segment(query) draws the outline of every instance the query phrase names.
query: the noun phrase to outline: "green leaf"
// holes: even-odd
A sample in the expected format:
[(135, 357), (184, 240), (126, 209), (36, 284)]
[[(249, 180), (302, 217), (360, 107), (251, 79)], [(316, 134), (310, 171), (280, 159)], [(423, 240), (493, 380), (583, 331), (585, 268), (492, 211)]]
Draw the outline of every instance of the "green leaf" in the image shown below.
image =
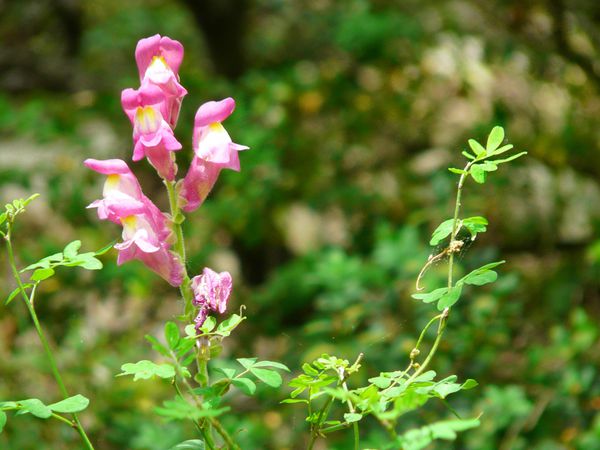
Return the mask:
[(55, 274), (55, 271), (51, 268), (42, 268), (40, 269), (36, 269), (30, 277), (31, 281), (38, 282), (45, 280), (51, 277)]
[(449, 395), (456, 392), (460, 391), (462, 388), (462, 386), (456, 383), (451, 382), (449, 383), (439, 383), (433, 386), (433, 390), (440, 398), (445, 399)]
[(196, 329), (194, 324), (189, 324), (184, 327), (184, 333), (189, 337), (196, 337), (197, 335)]
[(430, 245), (434, 246), (451, 234), (453, 229), (454, 219), (448, 219), (443, 222), (436, 228), (432, 234), (432, 237), (430, 241)]
[(437, 308), (441, 311), (452, 306), (459, 300), (462, 290), (462, 284), (457, 284), (452, 287), (449, 291), (440, 298), (438, 302)]
[(504, 139), (505, 134), (503, 128), (499, 126), (495, 126), (490, 133), (488, 137), (486, 146), (486, 150), (490, 155), (498, 148)]
[(168, 357), (172, 357), (169, 351), (156, 337), (149, 335), (145, 335), (145, 339), (149, 341), (152, 345), (153, 349), (164, 356)]
[(3, 401), (5, 402), (0, 402), (0, 409), (11, 409), (18, 408), (18, 403), (14, 401)]
[(463, 227), (467, 229), (470, 233), (472, 238), (474, 239), (478, 233), (485, 232), (487, 229), (488, 222), (487, 219), (481, 216), (476, 216), (463, 219), (461, 223)]
[(286, 404), (294, 404), (301, 403), (310, 404), (310, 403), (307, 399), (297, 398), (288, 398), (283, 400), (279, 403)]
[(475, 285), (479, 286), (484, 285), (496, 281), (497, 277), (497, 272), (490, 270), (506, 262), (504, 261), (500, 261), (487, 264), (471, 272), (459, 280), (456, 285), (465, 283), (463, 284)]
[(351, 423), (356, 422), (361, 420), (363, 416), (361, 414), (355, 413), (345, 413), (344, 415), (344, 419), (347, 423)]
[(235, 369), (227, 368), (216, 368), (213, 370), (220, 372), (224, 374), (226, 378), (230, 378), (230, 379), (234, 377), (236, 373), (236, 371)]
[(155, 408), (155, 412), (160, 415), (169, 419), (183, 420), (187, 420), (191, 419), (196, 420), (206, 417), (215, 417), (231, 409), (227, 407), (221, 408), (212, 408), (206, 404), (201, 408), (192, 405), (176, 396), (176, 398), (172, 400), (167, 400), (163, 402), (163, 406)]
[(111, 249), (112, 249), (116, 241), (113, 241), (95, 252), (94, 253), (95, 256), (100, 256), (106, 253)]
[(307, 363), (303, 363), (302, 368), (305, 374), (312, 376), (318, 376), (320, 372), (311, 365)]
[(266, 384), (275, 388), (280, 387), (283, 381), (281, 375), (277, 372), (272, 370), (257, 368), (253, 368), (249, 370), (253, 374), (260, 380)]
[(2, 433), (2, 431), (7, 421), (7, 416), (5, 412), (1, 410), (0, 411), (0, 433)]
[(270, 367), (290, 372), (290, 370), (288, 367), (281, 363), (272, 361), (268, 361), (264, 360), (266, 361), (261, 361), (257, 362), (252, 366), (255, 367)]
[(198, 439), (194, 439), (192, 440), (187, 440), (176, 445), (170, 448), (169, 450), (205, 450), (205, 446), (204, 441)]
[(134, 375), (134, 381), (141, 379), (149, 379), (155, 376), (165, 379), (175, 378), (176, 372), (174, 366), (170, 364), (166, 363), (160, 365), (148, 360), (142, 360), (136, 363), (126, 363), (121, 366), (122, 373), (121, 373), (116, 376)]
[(178, 327), (174, 322), (168, 321), (165, 325), (164, 332), (165, 338), (170, 349), (172, 350), (176, 350), (178, 344), (180, 339), (179, 331)]
[(465, 277), (464, 283), (472, 285), (480, 286), (494, 282), (497, 280), (498, 276), (497, 272), (493, 271), (494, 270), (490, 270), (484, 272)]
[(435, 290), (428, 293), (422, 293), (412, 294), (412, 297), (416, 299), (421, 300), (425, 303), (430, 303), (434, 302), (438, 300), (448, 292), (448, 288), (439, 288)]
[(478, 183), (483, 184), (485, 181), (486, 176), (486, 172), (484, 171), (482, 166), (478, 164), (476, 164), (471, 167), (470, 172), (473, 179)]
[(480, 423), (478, 419), (470, 419), (468, 420), (455, 420), (441, 421), (417, 429), (411, 430), (405, 433), (398, 438), (396, 443), (393, 448), (395, 448), (399, 445), (405, 450), (420, 450), (426, 447), (432, 442), (437, 439), (454, 440), (457, 436), (456, 432), (478, 427)]
[(513, 155), (507, 158), (498, 160), (490, 161), (491, 162), (498, 165), (498, 164), (502, 164), (516, 159), (522, 156), (527, 154), (527, 152), (520, 152), (520, 153)]
[[(81, 262), (78, 266), (88, 270), (100, 270), (104, 267), (101, 261), (93, 256), (89, 256), (85, 258), (80, 260)], [(83, 255), (79, 255), (77, 256), (81, 256)]]
[(216, 324), (216, 319), (212, 316), (207, 316), (205, 321), (201, 327), (200, 328), (201, 331), (205, 333), (209, 333), (215, 328)]
[(230, 334), (245, 318), (237, 314), (232, 314), (229, 318), (225, 320), (218, 325), (216, 333), (217, 333), (223, 336), (229, 336)]
[(468, 173), (465, 170), (456, 168), (448, 168), (449, 171), (453, 173), (459, 174), (463, 174)]
[(256, 385), (251, 379), (242, 377), (240, 378), (235, 378), (231, 380), (232, 384), (238, 388), (247, 395), (251, 396), (255, 393), (256, 389)]
[(392, 380), (388, 377), (378, 376), (379, 377), (375, 377), (368, 379), (368, 381), (376, 386), (380, 389), (385, 389), (391, 385)]
[(378, 414), (379, 417), (392, 419), (418, 408), (425, 404), (429, 398), (429, 394), (419, 394), (412, 389), (404, 392), (393, 401), (393, 409), (386, 414)]
[(473, 139), (469, 139), (468, 142), (469, 145), (476, 155), (478, 157), (485, 155), (486, 151), (477, 141)]
[(38, 268), (49, 268), (52, 263), (57, 263), (63, 261), (63, 255), (61, 251), (60, 253), (56, 253), (43, 258), (37, 262), (30, 265), (24, 268), (19, 271), (21, 273)]
[(245, 369), (249, 369), (254, 366), (254, 365), (257, 360), (257, 358), (238, 358), (237, 360)]
[(86, 409), (90, 402), (87, 398), (79, 394), (68, 398), (48, 406), (52, 411), (60, 413), (74, 413), (82, 411)]
[(461, 389), (464, 390), (468, 390), (478, 386), (478, 382), (476, 380), (472, 379), (468, 379), (462, 384)]
[(426, 382), (430, 381), (434, 379), (436, 375), (436, 373), (434, 370), (430, 370), (423, 373), (413, 380), (413, 383), (417, 383)]
[[(21, 288), (17, 287), (10, 293), (5, 302), (5, 305), (7, 305), (21, 292)], [(25, 283), (23, 286), (24, 289), (27, 289), (33, 287), (34, 285), (30, 283)]]
[(65, 246), (63, 253), (64, 257), (70, 259), (74, 258), (77, 254), (82, 244), (80, 240), (75, 240)]
[(51, 409), (38, 399), (33, 398), (31, 399), (24, 400), (17, 402), (23, 407), (23, 411), (30, 413), (36, 417), (44, 419), (51, 417), (52, 413)]
[[(7, 217), (7, 213), (5, 212), (4, 212), (0, 214), (0, 225), (4, 223), (5, 222)], [(0, 431), (1, 433), (1, 428)]]
[(39, 193), (35, 193), (33, 194), (22, 202), (24, 208), (26, 206), (32, 201), (39, 197), (40, 195)]
[[(513, 145), (512, 144), (508, 144), (499, 148), (495, 151), (493, 153), (494, 156), (497, 155), (501, 154), (512, 149), (513, 147)], [(490, 156), (492, 156), (491, 154)]]
[(462, 151), (462, 153), (466, 158), (472, 160), (476, 158), (474, 157), (476, 156), (472, 155), (466, 151)]
[(95, 257), (95, 252), (84, 252), (86, 253), (77, 254), (66, 260), (60, 264), (69, 267), (81, 267), (87, 270), (98, 270), (102, 269), (103, 265), (101, 261)]
[(481, 164), (480, 165), (481, 167), (484, 172), (492, 172), (497, 170), (498, 168), (498, 166), (494, 163), (490, 161), (485, 161)]

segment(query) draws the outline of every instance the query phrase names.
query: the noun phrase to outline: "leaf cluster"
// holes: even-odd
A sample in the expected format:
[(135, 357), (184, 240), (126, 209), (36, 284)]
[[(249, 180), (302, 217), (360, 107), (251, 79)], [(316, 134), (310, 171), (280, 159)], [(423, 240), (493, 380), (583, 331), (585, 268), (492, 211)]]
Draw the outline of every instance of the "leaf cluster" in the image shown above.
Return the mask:
[(512, 161), (528, 153), (526, 152), (521, 152), (505, 158), (497, 159), (489, 159), (498, 156), (512, 149), (514, 145), (510, 144), (501, 146), (505, 136), (503, 127), (495, 126), (488, 136), (485, 147), (477, 141), (473, 139), (468, 140), (469, 146), (473, 153), (470, 153), (466, 150), (461, 153), (470, 161), (465, 169), (449, 168), (451, 172), (463, 175), (469, 175), (478, 183), (483, 184), (486, 180), (487, 173), (492, 172), (497, 170), (499, 165)]
[(59, 414), (67, 414), (76, 413), (85, 410), (89, 404), (89, 399), (79, 394), (78, 394), (48, 405), (41, 400), (36, 398), (14, 401), (8, 401), (0, 402), (0, 431), (1, 433), (7, 421), (7, 416), (6, 411), (16, 411), (16, 415), (30, 414), (41, 419), (47, 419), (54, 416), (60, 418)]
[(454, 305), (460, 298), (464, 285), (471, 285), (480, 286), (491, 283), (497, 280), (498, 274), (492, 269), (506, 262), (504, 261), (499, 261), (484, 265), (474, 270), (459, 280), (450, 288), (447, 287), (439, 288), (427, 293), (418, 293), (412, 294), (413, 298), (423, 301), (425, 303), (430, 303), (437, 302), (437, 308), (441, 311)]
[(28, 204), (35, 199), (41, 195), (36, 193), (25, 199), (16, 199), (11, 202), (6, 204), (4, 210), (0, 215), (0, 225), (3, 225), (6, 221), (8, 224), (12, 224), (17, 216), (25, 211)]
[[(302, 365), (303, 373), (290, 381), (288, 386), (295, 388), (282, 403), (302, 403), (307, 405), (307, 420), (319, 435), (346, 428), (368, 416), (372, 415), (395, 430), (395, 424), (401, 416), (422, 406), (431, 398), (444, 400), (448, 396), (459, 391), (474, 388), (477, 384), (476, 380), (469, 379), (462, 383), (457, 383), (457, 375), (452, 375), (440, 380), (435, 380), (436, 372), (428, 371), (417, 376), (410, 377), (407, 370), (403, 371), (383, 372), (369, 379), (369, 385), (349, 390), (345, 381), (360, 369), (360, 365), (356, 363), (352, 365), (346, 360), (324, 354), (314, 362)], [(458, 432), (462, 425), (467, 430), (467, 421), (449, 421), (429, 425), (435, 432), (427, 434), (430, 439), (428, 443), (435, 439), (455, 439), (449, 431), (444, 430), (455, 427)], [(417, 443), (426, 441), (419, 428), (398, 436), (397, 441), (417, 449)], [(335, 400), (348, 405), (350, 411), (343, 414), (342, 420), (330, 420), (329, 415), (331, 402)], [(317, 399), (326, 399), (320, 409), (315, 407)], [(299, 398), (302, 393), (307, 393), (306, 398)]]

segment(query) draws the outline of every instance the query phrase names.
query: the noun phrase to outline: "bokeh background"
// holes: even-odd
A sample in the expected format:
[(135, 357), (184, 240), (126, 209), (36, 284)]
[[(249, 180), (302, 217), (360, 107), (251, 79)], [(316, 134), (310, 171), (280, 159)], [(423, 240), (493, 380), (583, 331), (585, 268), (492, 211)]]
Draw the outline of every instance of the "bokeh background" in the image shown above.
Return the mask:
[[(246, 305), (248, 318), (226, 344), (223, 359), (255, 355), (284, 362), (297, 372), (302, 362), (327, 352), (352, 360), (364, 351), (364, 368), (355, 385), (381, 371), (402, 368), (420, 330), (435, 309), (410, 299), (416, 275), (431, 251), (427, 244), (431, 229), (451, 215), (456, 177), (445, 168), (462, 164), (460, 152), (470, 136), (483, 140), (493, 125), (504, 125), (509, 141), (530, 155), (492, 174), (487, 185), (468, 184), (463, 205), (466, 214), (487, 216), (491, 225), (459, 260), (462, 272), (494, 259), (507, 259), (495, 286), (473, 290), (456, 306), (433, 367), (439, 374), (478, 379), (481, 386), (449, 401), (466, 418), (483, 412), (482, 425), (445, 448), (485, 449), (600, 449), (599, 309), (600, 241), (600, 3), (594, 0), (236, 0), (94, 0), (7, 0), (0, 2), (0, 177), (2, 201), (42, 193), (20, 220), (15, 239), (23, 266), (80, 237), (84, 250), (97, 250), (118, 237), (121, 231), (84, 208), (100, 195), (103, 179), (81, 166), (85, 157), (131, 159), (131, 128), (118, 102), (122, 89), (139, 85), (133, 54), (137, 39), (159, 33), (180, 40), (187, 50), (180, 78), (188, 90), (176, 134), (186, 148), (177, 155), (182, 175), (189, 161), (193, 116), (200, 103), (233, 95), (239, 106), (225, 125), (235, 141), (253, 148), (242, 154), (242, 173), (224, 172), (206, 204), (184, 222), (193, 274), (206, 265), (233, 273), (236, 284), (230, 310)], [(187, 424), (162, 422), (151, 410), (172, 393), (168, 383), (115, 378), (122, 363), (155, 358), (143, 334), (161, 334), (161, 325), (182, 310), (175, 291), (136, 262), (116, 267), (114, 250), (102, 257), (106, 267), (99, 272), (62, 269), (38, 294), (38, 308), (70, 388), (91, 398), (93, 406), (81, 416), (99, 449), (164, 449), (194, 434)], [(38, 397), (52, 402), (58, 395), (24, 306), (16, 301), (0, 308), (0, 399)], [(289, 390), (261, 389), (256, 400), (237, 395), (227, 398), (235, 412), (223, 418), (245, 449), (303, 449), (308, 431), (299, 405), (279, 405)], [(12, 418), (0, 439), (1, 449), (78, 449), (77, 435), (64, 427), (23, 416)], [(148, 195), (166, 209), (168, 204), (160, 182), (146, 162), (132, 164)], [(452, 415), (442, 404), (433, 402), (418, 414), (408, 414), (401, 424), (407, 428)], [(375, 448), (385, 440), (375, 423), (365, 422), (364, 443)], [(341, 433), (319, 443), (319, 448), (348, 449), (350, 436)], [(441, 284), (445, 267), (442, 263), (431, 270), (424, 283), (433, 288)], [(4, 296), (13, 289), (5, 254), (1, 252)]]

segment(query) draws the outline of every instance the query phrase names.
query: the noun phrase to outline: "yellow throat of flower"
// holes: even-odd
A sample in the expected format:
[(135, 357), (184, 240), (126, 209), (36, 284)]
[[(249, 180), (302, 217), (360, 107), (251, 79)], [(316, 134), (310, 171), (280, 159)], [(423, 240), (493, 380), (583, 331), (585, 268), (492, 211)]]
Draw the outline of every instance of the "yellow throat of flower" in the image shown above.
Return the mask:
[(151, 106), (146, 106), (142, 107), (138, 107), (136, 111), (135, 118), (135, 125), (139, 131), (143, 134), (152, 133), (157, 131), (159, 127), (161, 117), (159, 117), (159, 113)]

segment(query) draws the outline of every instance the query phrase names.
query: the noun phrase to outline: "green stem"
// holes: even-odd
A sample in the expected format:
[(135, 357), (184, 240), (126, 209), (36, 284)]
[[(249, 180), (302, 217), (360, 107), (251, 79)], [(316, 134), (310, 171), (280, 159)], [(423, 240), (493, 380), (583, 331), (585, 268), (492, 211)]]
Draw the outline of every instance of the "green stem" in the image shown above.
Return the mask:
[(444, 311), (447, 313), (440, 315), (440, 327), (439, 325), (436, 338), (426, 358), (416, 371), (409, 377), (405, 384), (408, 385), (423, 372), (430, 362), (436, 352), (442, 337), (446, 324), (446, 320), (448, 316), (447, 309)]
[(240, 450), (240, 448), (233, 440), (228, 433), (222, 426), (220, 422), (214, 418), (210, 418), (210, 422), (215, 430), (223, 439), (223, 440), (227, 445), (229, 450)]
[[(179, 387), (175, 378), (174, 378), (172, 383), (178, 396), (183, 400), (186, 401), (184, 396)], [(192, 419), (192, 421), (200, 433), (203, 434), (203, 431), (201, 427), (197, 421)]]
[(321, 433), (326, 434), (327, 434), (343, 429), (349, 428), (351, 424), (347, 422), (345, 422), (325, 428), (321, 429)]
[[(214, 428), (228, 446), (228, 449), (239, 450), (240, 448), (233, 440), (226, 430), (222, 426), (218, 420), (214, 418), (205, 419), (204, 423), (201, 428), (201, 431), (207, 446), (211, 449), (215, 448), (216, 446), (212, 437), (211, 426)], [(194, 392), (193, 389), (183, 374), (180, 372), (180, 376), (187, 390), (198, 408), (202, 409), (202, 406), (197, 396)], [(172, 357), (179, 368), (179, 363), (173, 353), (171, 352)], [(179, 390), (180, 395), (181, 397), (181, 392)]]
[(448, 289), (452, 289), (453, 273), (454, 251), (452, 251), (452, 245), (459, 230), (458, 227), (458, 217), (461, 205), (461, 201), (462, 191), (466, 177), (473, 162), (473, 161), (465, 165), (464, 171), (461, 175), (458, 183), (453, 221), (453, 226), (452, 231), (450, 237), (450, 250), (448, 268)]
[[(454, 211), (452, 231), (450, 235), (448, 271), (447, 280), (447, 286), (450, 290), (453, 286), (453, 278), (454, 248), (454, 242), (459, 230), (458, 223), (458, 217), (460, 212), (462, 191), (464, 186), (465, 181), (471, 167), (476, 160), (468, 162), (460, 177), (457, 188)], [(430, 320), (421, 334), (417, 343), (417, 347), (421, 342), (425, 332), (432, 324), (439, 319), (439, 323), (436, 338), (426, 358), (417, 370), (411, 375), (407, 381), (407, 385), (420, 375), (426, 369), (436, 352), (444, 332), (449, 314), (449, 308), (445, 308), (443, 312), (439, 315)]]
[(60, 415), (55, 413), (52, 413), (52, 417), (70, 426), (70, 427), (74, 427), (76, 426), (75, 423)]
[(186, 266), (187, 261), (186, 256), (185, 244), (181, 220), (182, 214), (179, 208), (175, 186), (175, 182), (170, 182), (164, 179), (164, 183), (167, 189), (172, 220), (173, 228), (176, 237), (176, 241), (174, 245), (174, 250), (180, 258), (183, 268), (184, 275), (182, 284), (180, 286), (180, 292), (185, 303), (185, 315), (189, 316), (190, 320), (192, 319), (193, 303), (192, 305), (193, 295), (190, 283), (191, 283)]
[(440, 319), (442, 315), (440, 314), (431, 319), (427, 324), (422, 331), (414, 348), (418, 350), (426, 332), (433, 323)]
[[(316, 440), (323, 432), (321, 426), (328, 416), (334, 399), (330, 396), (321, 409), (318, 416), (316, 424), (311, 424), (311, 438), (308, 445), (307, 450), (311, 450), (315, 444)], [(348, 391), (346, 382), (350, 374), (347, 371), (341, 370), (338, 374), (339, 379), (338, 386), (341, 385), (347, 393)], [(355, 448), (358, 448), (358, 442), (359, 438), (358, 429), (358, 425), (355, 421), (353, 424)], [(361, 352), (351, 367), (351, 371), (356, 369), (365, 355)], [(354, 413), (354, 407), (349, 399), (348, 404), (351, 413)]]
[[(358, 422), (354, 421), (352, 424), (354, 439), (354, 449), (359, 450), (359, 445), (360, 439), (358, 426)], [(341, 368), (340, 374), (340, 378), (342, 386), (347, 395), (349, 392), (346, 381), (347, 377)], [(351, 414), (355, 413), (355, 409), (349, 397), (347, 403), (349, 410)]]
[[(33, 303), (33, 299), (28, 296), (17, 269), (11, 239), (11, 234), (12, 228), (10, 222), (7, 226), (7, 234), (4, 236), (6, 243), (9, 262), (13, 276), (19, 288), (20, 292), (37, 332), (39, 338), (44, 348), (48, 360), (50, 364), (53, 375), (61, 393), (64, 399), (69, 397), (67, 389), (64, 383), (48, 341), (45, 336), (35, 310)], [(77, 414), (73, 413), (72, 416), (74, 421), (74, 425), (83, 441), (88, 449), (95, 450), (78, 418)]]
[(307, 450), (312, 450), (316, 440), (319, 436), (320, 430), (321, 425), (327, 417), (330, 409), (333, 402), (333, 397), (329, 397), (321, 409), (318, 416), (317, 423), (311, 426), (311, 438), (308, 445)]
[[(191, 281), (187, 272), (186, 263), (187, 262), (183, 230), (181, 225), (182, 219), (182, 214), (179, 208), (175, 186), (175, 182), (170, 182), (165, 179), (164, 183), (167, 189), (171, 214), (173, 222), (173, 227), (176, 237), (176, 242), (174, 246), (174, 250), (179, 256), (184, 268), (183, 282), (180, 286), (180, 292), (185, 304), (184, 314), (192, 321), (194, 308), (193, 305), (193, 293), (191, 289)], [(217, 432), (223, 439), (230, 449), (239, 449), (227, 432), (222, 426), (218, 420), (212, 418), (204, 421), (202, 428), (202, 433), (207, 446), (211, 449), (215, 447), (211, 428), (215, 428)], [(202, 352), (197, 349), (197, 364), (201, 388), (209, 385), (209, 381), (207, 361)], [(197, 403), (198, 402), (189, 383), (183, 378), (184, 382)]]

